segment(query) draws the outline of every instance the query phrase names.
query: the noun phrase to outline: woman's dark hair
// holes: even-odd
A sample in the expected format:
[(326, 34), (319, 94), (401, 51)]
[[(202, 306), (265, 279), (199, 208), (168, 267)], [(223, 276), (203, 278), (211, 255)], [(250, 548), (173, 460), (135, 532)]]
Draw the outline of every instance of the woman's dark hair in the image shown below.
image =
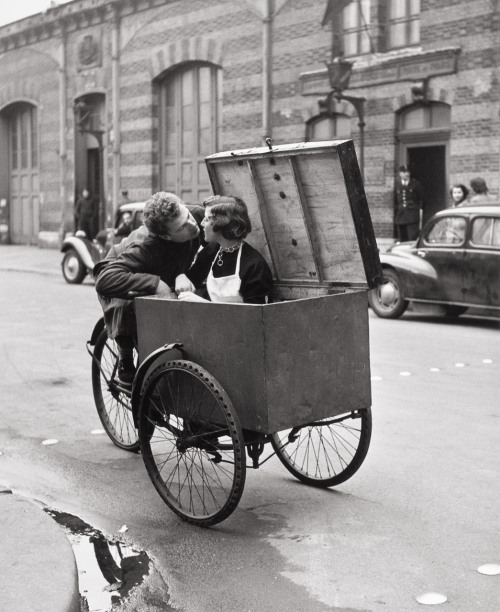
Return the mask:
[(472, 179), (471, 178), (470, 185), (471, 189), (477, 194), (479, 194), (488, 193), (488, 189), (485, 180), (481, 177), (476, 177)]
[(462, 190), (463, 196), (461, 202), (465, 201), (467, 199), (469, 192), (469, 190), (465, 185), (461, 184), (455, 184), (451, 187), (450, 191), (450, 195), (452, 195), (454, 189), (458, 188)]
[(248, 214), (248, 210), (246, 205), (242, 199), (232, 196), (212, 196), (203, 201), (203, 207), (211, 207), (211, 213), (214, 217), (213, 231), (218, 232), (227, 240), (243, 240), (251, 231), (251, 223)]

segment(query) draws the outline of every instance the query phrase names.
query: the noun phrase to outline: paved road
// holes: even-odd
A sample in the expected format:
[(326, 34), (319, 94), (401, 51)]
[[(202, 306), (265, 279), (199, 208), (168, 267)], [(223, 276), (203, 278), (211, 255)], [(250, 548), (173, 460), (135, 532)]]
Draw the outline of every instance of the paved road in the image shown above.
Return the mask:
[[(0, 271), (1, 405), (0, 452), (0, 482), (81, 519), (112, 536), (125, 524), (129, 527), (123, 538), (151, 554), (159, 571), (143, 597), (190, 612), (366, 610), (403, 612), (421, 608), (414, 598), (422, 592), (439, 591), (448, 597), (447, 609), (460, 611), (497, 610), (500, 577), (483, 576), (476, 571), (481, 564), (500, 561), (497, 522), (500, 495), (497, 484), (500, 346), (498, 322), (463, 317), (455, 322), (409, 314), (399, 321), (383, 321), (370, 315), (374, 427), (372, 443), (366, 462), (353, 478), (335, 490), (316, 490), (300, 485), (273, 459), (258, 472), (250, 472), (241, 505), (226, 522), (210, 530), (196, 529), (179, 521), (163, 504), (147, 478), (140, 456), (121, 452), (104, 437), (90, 432), (101, 427), (91, 401), (90, 360), (83, 347), (99, 311), (92, 285), (68, 286), (60, 277)], [(58, 444), (43, 447), (42, 440), (52, 438), (59, 440)]]

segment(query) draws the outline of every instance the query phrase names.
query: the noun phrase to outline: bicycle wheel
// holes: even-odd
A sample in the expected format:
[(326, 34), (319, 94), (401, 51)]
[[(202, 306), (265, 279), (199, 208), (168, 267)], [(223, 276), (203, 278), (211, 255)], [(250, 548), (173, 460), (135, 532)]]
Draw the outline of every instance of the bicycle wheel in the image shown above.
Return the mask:
[(297, 478), (307, 484), (318, 487), (328, 487), (340, 484), (350, 478), (359, 468), (363, 462), (369, 447), (372, 427), (371, 408), (361, 410), (318, 421), (312, 424), (279, 432), (271, 435), (271, 443), (278, 457), (285, 467)]
[(187, 360), (175, 360), (161, 365), (154, 370), (145, 382), (139, 409), (138, 426), (141, 451), (148, 474), (156, 489), (169, 508), (187, 522), (206, 527), (220, 522), (228, 517), (235, 509), (242, 495), (246, 473), (244, 440), (238, 417), (228, 396), (218, 382), (203, 368)]
[(105, 328), (99, 335), (95, 344), (92, 362), (92, 382), (94, 398), (97, 411), (102, 424), (108, 436), (117, 447), (133, 452), (137, 452), (140, 446), (132, 415), (130, 394), (123, 391), (116, 378), (118, 351), (115, 341), (108, 338)]

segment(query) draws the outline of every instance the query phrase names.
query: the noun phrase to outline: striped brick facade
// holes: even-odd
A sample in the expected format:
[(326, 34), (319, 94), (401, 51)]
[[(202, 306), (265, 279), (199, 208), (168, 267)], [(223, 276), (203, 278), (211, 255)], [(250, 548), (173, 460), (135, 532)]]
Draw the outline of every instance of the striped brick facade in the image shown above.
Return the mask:
[[(0, 28), (0, 149), (0, 197), (9, 201), (8, 147), (5, 115), (18, 102), (32, 103), (39, 111), (39, 192), (38, 224), (40, 232), (56, 232), (71, 226), (72, 209), (78, 178), (74, 101), (83, 95), (102, 94), (105, 99), (103, 172), (108, 218), (127, 192), (129, 200), (145, 199), (151, 192), (168, 186), (160, 184), (159, 83), (164, 74), (187, 62), (208, 62), (222, 69), (222, 121), (218, 150), (257, 146), (270, 134), (274, 143), (299, 142), (306, 138), (306, 122), (319, 113), (318, 101), (327, 95), (329, 87), (324, 64), (331, 52), (331, 32), (322, 25), (327, 0), (274, 0), (270, 26), (272, 54), (270, 121), (269, 134), (264, 133), (264, 41), (266, 0), (77, 0)], [(370, 22), (376, 53), (357, 57), (350, 87), (344, 94), (365, 98), (364, 184), (378, 238), (390, 238), (393, 234), (393, 187), (396, 168), (402, 161), (403, 150), (397, 131), (397, 114), (416, 103), (411, 88), (425, 79), (426, 101), (450, 105), (451, 121), (446, 143), (446, 186), (459, 182), (467, 184), (473, 176), (483, 175), (493, 194), (498, 195), (500, 167), (500, 26), (499, 3), (493, 0), (421, 0), (420, 43), (412, 49), (384, 50), (384, 0), (372, 0)], [(456, 56), (455, 68), (441, 75), (431, 71), (428, 79), (394, 77), (401, 62), (420, 62), (423, 67), (451, 61)], [(358, 115), (349, 101), (334, 102), (332, 110), (351, 117), (352, 135), (359, 153)], [(100, 58), (88, 67), (81, 66), (81, 47), (86, 35), (98, 42)], [(304, 86), (315, 81), (308, 95)]]

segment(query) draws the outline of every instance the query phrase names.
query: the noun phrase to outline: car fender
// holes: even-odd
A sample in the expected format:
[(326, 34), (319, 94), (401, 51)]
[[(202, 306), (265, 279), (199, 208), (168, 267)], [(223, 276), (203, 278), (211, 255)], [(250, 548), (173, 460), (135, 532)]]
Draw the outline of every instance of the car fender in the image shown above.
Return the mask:
[(403, 251), (399, 252), (380, 253), (380, 258), (381, 264), (383, 269), (391, 268), (397, 272), (401, 281), (403, 290), (405, 297), (411, 297), (414, 291), (414, 287), (418, 284), (418, 279), (427, 279), (433, 281), (437, 281), (437, 273), (434, 267), (427, 261), (412, 252), (407, 252)]
[(91, 271), (96, 263), (91, 255), (90, 249), (93, 248), (88, 240), (83, 240), (82, 238), (71, 236), (65, 239), (61, 247), (61, 252), (66, 252), (70, 249), (74, 249), (77, 253), (80, 258), (89, 271)]
[(168, 352), (173, 351), (172, 358), (175, 358), (176, 353), (181, 355), (182, 359), (182, 351), (183, 345), (180, 343), (170, 343), (172, 344), (167, 344), (157, 349), (148, 355), (138, 367), (134, 380), (131, 400), (134, 423), (137, 428), (138, 424), (138, 413), (140, 402), (143, 383), (147, 372), (156, 360)]

